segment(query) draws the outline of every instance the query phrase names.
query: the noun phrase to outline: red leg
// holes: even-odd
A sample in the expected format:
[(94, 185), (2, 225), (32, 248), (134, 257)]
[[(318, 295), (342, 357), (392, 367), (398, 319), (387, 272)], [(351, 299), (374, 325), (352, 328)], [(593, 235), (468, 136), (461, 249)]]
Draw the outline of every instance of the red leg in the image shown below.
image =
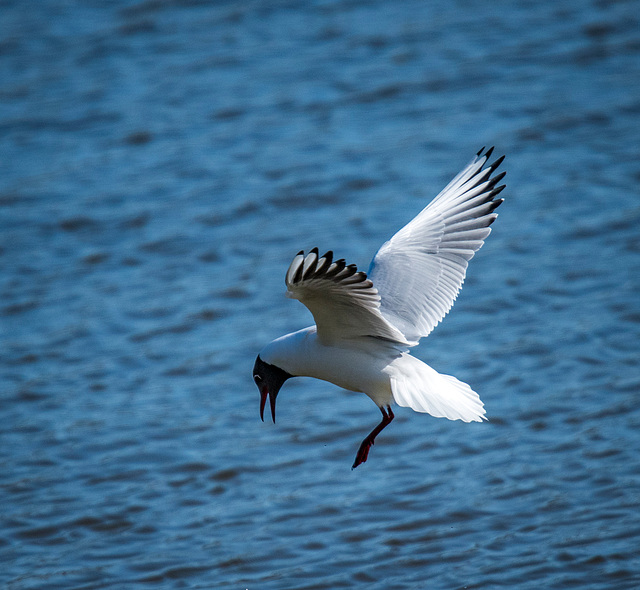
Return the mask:
[(381, 406), (380, 409), (383, 416), (382, 420), (362, 442), (357, 453), (352, 469), (354, 469), (362, 463), (366, 462), (370, 448), (374, 444), (376, 436), (394, 419), (394, 415), (389, 404), (386, 409)]

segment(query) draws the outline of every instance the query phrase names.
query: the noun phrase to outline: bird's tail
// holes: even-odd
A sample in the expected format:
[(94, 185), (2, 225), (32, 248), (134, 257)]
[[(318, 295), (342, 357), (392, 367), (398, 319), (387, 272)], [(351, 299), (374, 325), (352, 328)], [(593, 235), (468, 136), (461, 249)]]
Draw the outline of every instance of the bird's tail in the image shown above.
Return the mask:
[(466, 422), (486, 420), (484, 405), (477, 394), (468, 385), (449, 375), (442, 375), (418, 359), (405, 352), (389, 366), (392, 392), (395, 402), (400, 406), (409, 407), (418, 412), (424, 412), (436, 417), (443, 417), (453, 420), (461, 420)]

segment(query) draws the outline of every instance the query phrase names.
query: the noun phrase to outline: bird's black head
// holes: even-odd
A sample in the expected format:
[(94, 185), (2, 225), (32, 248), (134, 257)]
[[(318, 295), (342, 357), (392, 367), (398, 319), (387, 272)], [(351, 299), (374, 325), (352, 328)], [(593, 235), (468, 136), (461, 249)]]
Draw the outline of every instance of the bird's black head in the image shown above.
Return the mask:
[(260, 418), (264, 421), (263, 415), (267, 397), (269, 396), (272, 418), (275, 424), (275, 418), (276, 398), (280, 389), (286, 380), (293, 376), (277, 366), (264, 362), (258, 354), (253, 371), (253, 378), (260, 392), (261, 399), (260, 402)]

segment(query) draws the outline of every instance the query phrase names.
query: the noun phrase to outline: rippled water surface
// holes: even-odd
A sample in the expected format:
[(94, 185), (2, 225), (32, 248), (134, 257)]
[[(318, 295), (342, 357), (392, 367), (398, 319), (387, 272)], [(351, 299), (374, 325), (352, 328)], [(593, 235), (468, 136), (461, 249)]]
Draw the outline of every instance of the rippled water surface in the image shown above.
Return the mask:
[[(403, 2), (363, 1), (273, 2), (70, 1), (0, 2), (0, 515), (0, 583), (11, 590), (51, 588), (409, 589), (506, 588), (640, 588), (640, 156), (640, 27), (637, 2)], [(415, 353), (441, 372), (455, 374), (481, 394), (490, 422), (465, 425), (397, 409), (395, 422), (379, 437), (366, 465), (350, 470), (359, 441), (380, 419), (370, 399), (313, 380), (291, 380), (279, 395), (278, 424), (261, 423), (250, 367), (267, 340), (311, 323), (305, 307), (284, 297), (284, 273), (294, 253), (317, 245), (365, 268), (379, 244), (408, 222), (485, 143), (506, 154), (507, 197), (489, 240), (472, 263), (464, 289), (452, 312)]]

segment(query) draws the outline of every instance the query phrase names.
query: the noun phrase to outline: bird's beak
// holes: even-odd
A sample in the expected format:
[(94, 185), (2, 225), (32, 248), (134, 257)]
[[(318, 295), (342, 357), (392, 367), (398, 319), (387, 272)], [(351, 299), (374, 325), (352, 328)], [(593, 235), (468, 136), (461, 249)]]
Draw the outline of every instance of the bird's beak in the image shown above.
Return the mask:
[(260, 390), (261, 399), (260, 402), (260, 416), (262, 421), (264, 421), (264, 409), (266, 404), (267, 396), (269, 397), (270, 403), (271, 413), (274, 424), (275, 422), (275, 417), (276, 401), (277, 393), (273, 394), (268, 390), (267, 386), (263, 386)]

